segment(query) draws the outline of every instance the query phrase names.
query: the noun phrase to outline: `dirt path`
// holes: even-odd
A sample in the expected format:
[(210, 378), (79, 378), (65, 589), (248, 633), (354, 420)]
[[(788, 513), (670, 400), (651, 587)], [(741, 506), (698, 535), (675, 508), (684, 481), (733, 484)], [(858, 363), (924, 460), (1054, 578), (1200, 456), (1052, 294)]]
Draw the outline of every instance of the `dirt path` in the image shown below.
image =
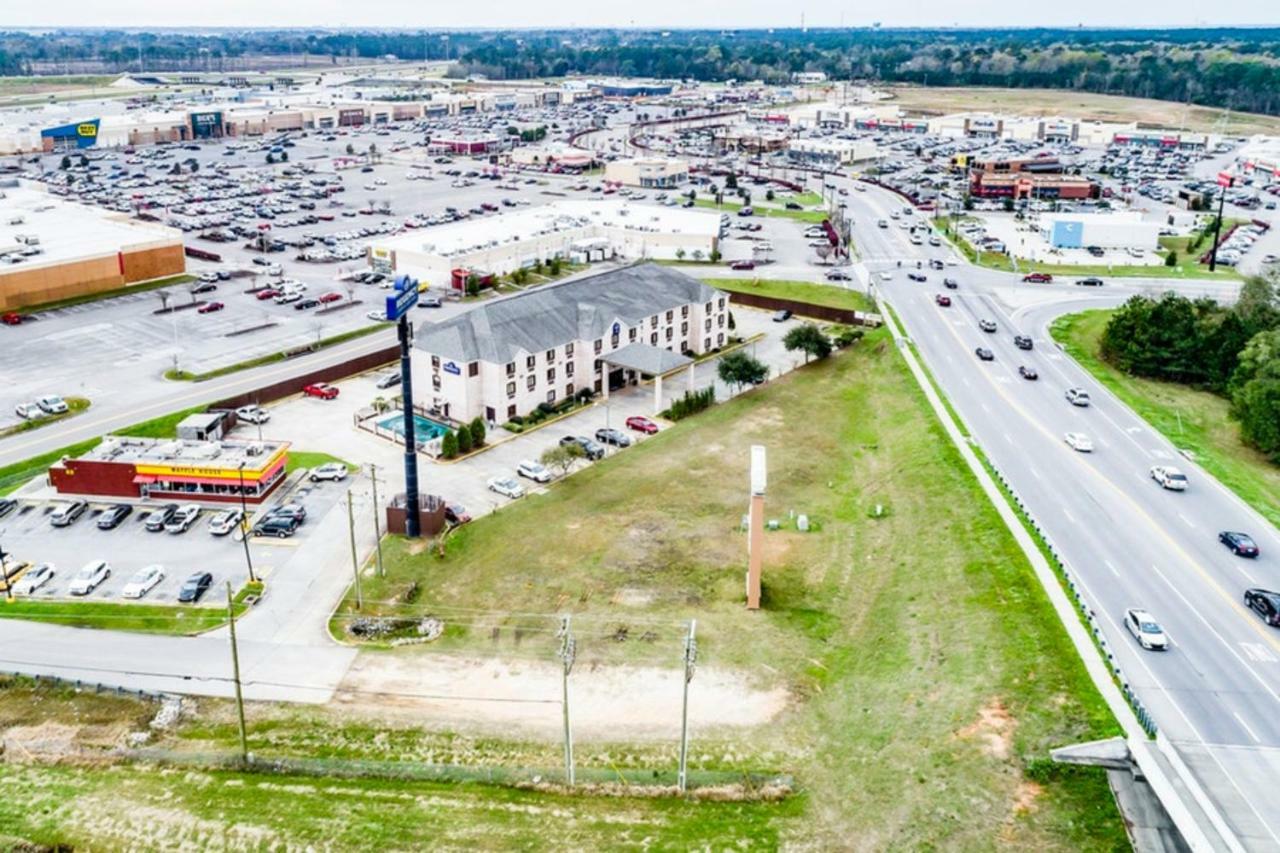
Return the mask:
[[(436, 722), (540, 736), (558, 735), (562, 728), (560, 667), (540, 662), (516, 662), (438, 654), (359, 654), (334, 696), (334, 704), (361, 711), (398, 712)], [(632, 666), (576, 668), (570, 678), (570, 705), (577, 736), (619, 739), (678, 736), (680, 723), (682, 674), (679, 670)], [(767, 723), (785, 708), (790, 695), (782, 688), (763, 690), (750, 687), (742, 673), (708, 668), (698, 670), (691, 685), (689, 707), (690, 727), (750, 727)]]

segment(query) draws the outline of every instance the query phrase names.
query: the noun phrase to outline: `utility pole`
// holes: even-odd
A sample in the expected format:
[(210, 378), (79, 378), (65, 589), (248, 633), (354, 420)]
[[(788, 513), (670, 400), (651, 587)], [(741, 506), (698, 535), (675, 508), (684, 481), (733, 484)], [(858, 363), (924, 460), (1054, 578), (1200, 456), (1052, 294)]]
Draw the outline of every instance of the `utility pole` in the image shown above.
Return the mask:
[(349, 535), (356, 600), (356, 609), (360, 610), (362, 606), (362, 599), (357, 551), (355, 536), (355, 522), (351, 491), (347, 490), (346, 500), (349, 528)]
[(573, 786), (575, 782), (575, 776), (570, 716), (568, 679), (576, 657), (576, 641), (572, 634), (570, 624), (571, 617), (566, 615), (562, 617), (558, 635), (561, 640), (560, 648), (557, 654), (562, 663), (562, 705), (564, 732), (564, 752), (566, 785)]
[(12, 588), (8, 578), (6, 559), (7, 555), (0, 545), (0, 576), (3, 580), (6, 600), (11, 601), (13, 600)]
[(227, 602), (235, 695), (238, 717), (240, 744), (240, 758), (242, 766), (248, 763), (247, 740), (246, 726), (241, 685), (232, 589), (230, 581), (226, 581)]
[(696, 619), (690, 621), (689, 628), (684, 647), (684, 678), (682, 712), (682, 722), (678, 777), (678, 790), (683, 794), (687, 788), (688, 719), (688, 704), (689, 684), (694, 674), (697, 651), (695, 635), (696, 629)]
[[(243, 544), (244, 554), (250, 582), (257, 582), (252, 563), (248, 539), (250, 534), (249, 517), (247, 509), (244, 486), (244, 470), (245, 462), (241, 461), (238, 467), (239, 481), (239, 493), (241, 508), (241, 518), (240, 522), (241, 532), (241, 540)], [(257, 429), (261, 430), (260, 423)]]
[(385, 577), (381, 546), (381, 535), (378, 511), (377, 474), (377, 466), (374, 462), (370, 464), (373, 504), (373, 514), (375, 531), (377, 572), (379, 577)]

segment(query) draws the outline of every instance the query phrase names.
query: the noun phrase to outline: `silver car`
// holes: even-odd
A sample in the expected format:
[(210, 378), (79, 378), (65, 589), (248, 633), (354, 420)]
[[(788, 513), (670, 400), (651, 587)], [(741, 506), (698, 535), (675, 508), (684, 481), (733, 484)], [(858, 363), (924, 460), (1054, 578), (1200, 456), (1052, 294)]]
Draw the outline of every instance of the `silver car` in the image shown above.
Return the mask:
[(486, 483), (489, 490), (513, 499), (523, 497), (525, 493), (523, 486), (514, 479), (509, 477), (496, 477), (491, 479)]

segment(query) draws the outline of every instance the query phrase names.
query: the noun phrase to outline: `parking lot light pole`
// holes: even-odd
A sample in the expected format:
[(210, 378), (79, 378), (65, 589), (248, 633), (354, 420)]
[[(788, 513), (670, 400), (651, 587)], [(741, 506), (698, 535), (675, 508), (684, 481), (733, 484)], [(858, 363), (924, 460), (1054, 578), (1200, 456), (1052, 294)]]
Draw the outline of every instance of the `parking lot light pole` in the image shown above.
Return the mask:
[(0, 576), (3, 580), (4, 584), (5, 598), (9, 601), (13, 601), (12, 587), (8, 578), (8, 574), (6, 566), (6, 560), (7, 554), (0, 545)]
[(252, 564), (248, 540), (249, 536), (249, 516), (247, 510), (247, 504), (245, 496), (244, 477), (244, 467), (245, 463), (242, 459), (238, 467), (240, 500), (242, 513), (241, 523), (241, 540), (243, 544), (245, 558), (250, 582), (257, 582)]

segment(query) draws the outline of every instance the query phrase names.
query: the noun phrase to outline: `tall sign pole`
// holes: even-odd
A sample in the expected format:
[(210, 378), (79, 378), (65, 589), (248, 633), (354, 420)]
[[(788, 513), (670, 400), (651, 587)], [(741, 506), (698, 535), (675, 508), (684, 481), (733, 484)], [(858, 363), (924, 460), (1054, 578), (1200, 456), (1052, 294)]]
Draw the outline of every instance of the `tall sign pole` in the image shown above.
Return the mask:
[(1219, 172), (1217, 182), (1220, 188), (1219, 193), (1219, 209), (1215, 224), (1213, 244), (1210, 255), (1209, 271), (1214, 272), (1216, 268), (1216, 258), (1224, 212), (1226, 191), (1234, 185), (1235, 177), (1227, 172)]
[(688, 724), (688, 703), (689, 685), (693, 677), (697, 659), (696, 619), (690, 621), (684, 647), (683, 661), (684, 667), (681, 736), (677, 782), (678, 790), (683, 794), (687, 789)]
[(766, 449), (763, 445), (753, 445), (751, 449), (751, 462), (748, 537), (748, 568), (746, 582), (747, 609), (754, 610), (760, 609), (762, 564), (763, 554), (764, 496), (767, 478)]
[(558, 635), (562, 641), (558, 654), (562, 664), (562, 710), (564, 733), (564, 755), (566, 784), (572, 787), (575, 783), (575, 773), (570, 713), (568, 680), (576, 658), (576, 641), (572, 633), (570, 625), (571, 617), (565, 614), (562, 618)]
[(411, 351), (412, 329), (407, 313), (418, 301), (417, 281), (406, 275), (400, 275), (395, 281), (395, 291), (386, 298), (386, 319), (397, 321), (400, 350), (400, 360), (405, 450), (404, 459), (406, 498), (406, 537), (415, 538), (420, 536), (418, 471), (411, 370)]

